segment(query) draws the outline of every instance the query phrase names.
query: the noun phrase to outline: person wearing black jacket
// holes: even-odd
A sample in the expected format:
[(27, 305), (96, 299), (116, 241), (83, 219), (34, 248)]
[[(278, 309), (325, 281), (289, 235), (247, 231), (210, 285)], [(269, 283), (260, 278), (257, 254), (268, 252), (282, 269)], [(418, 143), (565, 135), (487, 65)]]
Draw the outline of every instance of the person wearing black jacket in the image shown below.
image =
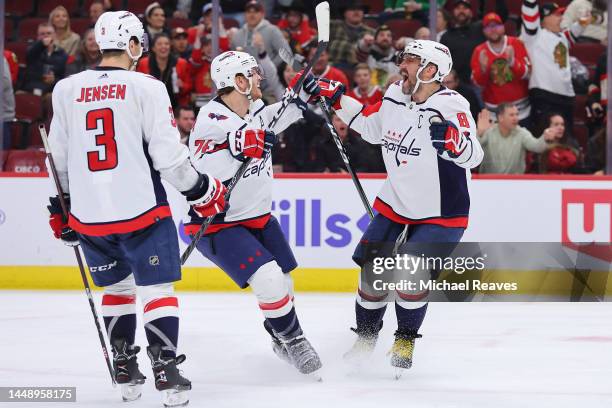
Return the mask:
[[(480, 44), (487, 41), (483, 34), (481, 21), (475, 21), (471, 0), (455, 0), (451, 2), (452, 26), (440, 37), (440, 42), (448, 47), (451, 53), (453, 61), (453, 67), (457, 72), (461, 81), (465, 84), (471, 84), (471, 71), (470, 62), (474, 49)], [(508, 12), (505, 1), (496, 1), (495, 12), (504, 20), (507, 18)]]
[(56, 46), (53, 41), (54, 29), (52, 25), (48, 23), (41, 23), (38, 27), (38, 40), (29, 47), (26, 54), (26, 66), (23, 90), (41, 95), (52, 91), (55, 83), (64, 77), (68, 56), (64, 50)]

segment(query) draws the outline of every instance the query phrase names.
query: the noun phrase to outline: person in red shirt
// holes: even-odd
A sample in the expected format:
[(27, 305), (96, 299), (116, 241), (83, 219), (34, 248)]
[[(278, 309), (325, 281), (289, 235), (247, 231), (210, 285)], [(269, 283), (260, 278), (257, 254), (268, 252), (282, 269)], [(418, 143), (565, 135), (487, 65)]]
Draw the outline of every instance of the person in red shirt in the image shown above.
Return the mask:
[[(323, 78), (334, 81), (339, 81), (344, 85), (346, 89), (349, 89), (349, 82), (347, 77), (345, 73), (339, 69), (329, 65), (329, 57), (327, 51), (323, 51), (319, 59), (312, 68), (312, 71), (315, 76), (319, 78)], [(309, 59), (314, 56), (316, 50), (316, 46), (309, 46), (307, 49), (307, 54)], [(314, 42), (311, 42), (311, 45), (314, 45)]]
[[(187, 35), (188, 43), (193, 45), (198, 37), (198, 29), (203, 30), (203, 34), (212, 34), (212, 3), (206, 3), (202, 9), (202, 16), (198, 25), (191, 27), (187, 29)], [(224, 27), (221, 8), (219, 11), (219, 46), (220, 52), (224, 52), (230, 50), (230, 44), (225, 27)]]
[(210, 72), (212, 57), (212, 44), (210, 34), (203, 35), (203, 27), (199, 27), (190, 61), (194, 81), (193, 94), (194, 105), (199, 108), (207, 103), (214, 95), (214, 88)]
[(10, 71), (12, 84), (14, 87), (16, 84), (19, 67), (18, 63), (18, 59), (15, 53), (5, 48), (4, 52), (4, 56), (6, 59), (8, 63)]
[(383, 100), (383, 94), (380, 88), (376, 85), (371, 85), (371, 68), (366, 64), (362, 63), (357, 65), (354, 71), (353, 80), (356, 85), (356, 87), (347, 92), (347, 95), (356, 99), (364, 105), (373, 105)]
[(290, 6), (282, 7), (282, 8), (285, 13), (284, 17), (276, 24), (280, 29), (288, 32), (290, 37), (290, 44), (295, 54), (296, 53), (301, 54), (306, 46), (316, 37), (317, 31), (310, 26), (308, 17), (304, 6), (301, 0), (294, 0)]
[(148, 74), (158, 79), (164, 83), (168, 92), (173, 107), (189, 104), (191, 97), (190, 93), (193, 86), (191, 67), (188, 61), (184, 59), (171, 54), (170, 38), (167, 34), (163, 33), (157, 35), (153, 40), (150, 55), (139, 60), (137, 67), (137, 71)]
[(486, 108), (494, 114), (500, 103), (512, 103), (519, 108), (519, 117), (522, 126), (528, 125), (528, 119), (531, 111), (528, 94), (528, 80), (530, 72), (530, 61), (525, 46), (519, 38), (505, 35), (505, 28), (500, 16), (495, 13), (489, 13), (483, 17), (483, 30), (486, 41), (476, 47), (472, 55), (471, 62), (472, 78), (474, 82), (482, 88), (482, 95)]

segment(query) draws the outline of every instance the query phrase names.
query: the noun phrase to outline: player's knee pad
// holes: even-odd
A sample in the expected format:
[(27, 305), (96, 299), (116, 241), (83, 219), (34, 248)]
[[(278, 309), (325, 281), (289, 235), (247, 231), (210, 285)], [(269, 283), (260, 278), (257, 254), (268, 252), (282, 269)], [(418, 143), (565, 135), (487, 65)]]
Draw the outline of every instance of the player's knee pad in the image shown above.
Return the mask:
[(276, 262), (272, 261), (261, 266), (248, 281), (259, 303), (260, 308), (266, 317), (272, 318), (282, 316), (290, 312), (293, 306), (286, 279), (282, 271)]
[(101, 310), (104, 317), (119, 316), (133, 314), (136, 312), (135, 308), (136, 286), (133, 274), (131, 274), (121, 281), (111, 285), (104, 287), (104, 293), (102, 299), (102, 306)]
[(135, 280), (133, 274), (130, 274), (124, 279), (114, 284), (104, 287), (104, 294), (119, 296), (134, 296), (136, 293), (136, 285)]
[(145, 323), (164, 317), (178, 317), (178, 302), (174, 292), (174, 284), (171, 282), (167, 283), (163, 283), (138, 287), (138, 290), (144, 310), (143, 318)]

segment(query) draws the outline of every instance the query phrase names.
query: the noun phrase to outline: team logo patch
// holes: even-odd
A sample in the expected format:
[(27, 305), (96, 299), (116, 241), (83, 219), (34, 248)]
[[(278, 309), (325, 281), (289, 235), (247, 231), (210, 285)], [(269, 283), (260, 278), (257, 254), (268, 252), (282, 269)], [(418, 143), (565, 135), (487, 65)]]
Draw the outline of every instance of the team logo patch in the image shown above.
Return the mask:
[(160, 262), (159, 259), (160, 258), (156, 255), (154, 255), (149, 257), (149, 264), (152, 266), (158, 266)]
[(211, 119), (215, 119), (219, 121), (228, 119), (228, 117), (224, 115), (220, 114), (215, 114), (217, 113), (210, 112), (208, 115), (209, 118)]

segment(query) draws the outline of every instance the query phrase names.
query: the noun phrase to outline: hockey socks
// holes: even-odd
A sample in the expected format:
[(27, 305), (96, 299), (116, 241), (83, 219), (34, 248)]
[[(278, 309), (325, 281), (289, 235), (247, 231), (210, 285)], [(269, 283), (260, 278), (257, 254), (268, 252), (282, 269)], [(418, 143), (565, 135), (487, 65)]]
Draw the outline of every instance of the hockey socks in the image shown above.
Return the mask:
[(161, 345), (161, 356), (164, 358), (172, 358), (176, 357), (176, 353), (178, 341), (179, 326), (178, 305), (178, 301), (173, 292), (173, 287), (172, 283), (160, 284), (140, 287), (144, 309), (143, 317), (146, 336), (148, 341), (149, 345)]
[(398, 332), (403, 333), (416, 335), (424, 320), (427, 309), (427, 303), (419, 302), (399, 302), (395, 301), (395, 307), (398, 324)]
[(113, 339), (125, 339), (128, 345), (133, 345), (135, 340), (136, 322), (135, 295), (124, 295), (104, 294), (102, 298), (102, 313), (107, 333), (109, 340), (112, 344)]

